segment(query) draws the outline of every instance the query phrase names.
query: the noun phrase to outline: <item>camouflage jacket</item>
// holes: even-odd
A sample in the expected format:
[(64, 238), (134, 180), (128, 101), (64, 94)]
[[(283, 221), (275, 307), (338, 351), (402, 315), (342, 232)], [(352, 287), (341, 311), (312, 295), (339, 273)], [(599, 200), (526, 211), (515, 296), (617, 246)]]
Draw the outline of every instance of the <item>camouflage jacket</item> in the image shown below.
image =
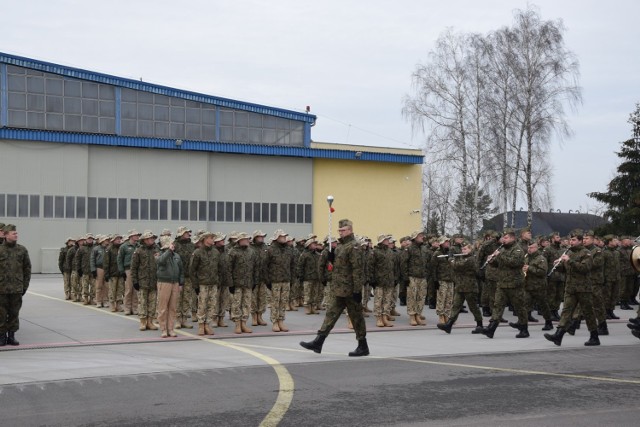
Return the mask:
[(636, 274), (630, 262), (631, 250), (633, 249), (630, 247), (620, 247), (618, 250), (620, 254), (620, 271), (621, 277), (635, 276)]
[(238, 288), (245, 288), (252, 289), (258, 284), (259, 276), (255, 251), (248, 247), (236, 245), (230, 250), (228, 255), (229, 259), (229, 269), (233, 287)]
[(443, 247), (435, 252), (431, 261), (431, 269), (433, 272), (434, 280), (446, 282), (454, 282), (454, 276), (451, 263), (449, 257), (451, 249), (448, 250)]
[(65, 259), (67, 254), (68, 248), (66, 245), (65, 246), (61, 248), (59, 252), (58, 263), (58, 267), (60, 272), (63, 273), (70, 272), (65, 270)]
[(339, 243), (335, 250), (335, 255), (334, 268), (332, 274), (332, 289), (337, 297), (348, 297), (356, 293), (361, 293), (365, 282), (362, 253), (358, 247), (354, 236), (352, 234), (339, 239)]
[(75, 256), (74, 261), (75, 268), (78, 272), (81, 270), (83, 275), (90, 275), (91, 271), (90, 261), (91, 253), (94, 245), (85, 245), (81, 246)]
[[(263, 275), (265, 283), (271, 284), (276, 283), (288, 283), (292, 284), (294, 280), (295, 271), (294, 256), (293, 251), (289, 248), (287, 244), (281, 244), (276, 241), (275, 240), (267, 250), (266, 250), (263, 262)], [(316, 265), (312, 266), (315, 270)]]
[(10, 244), (5, 241), (0, 245), (0, 294), (4, 295), (9, 294), (24, 294), (29, 287), (31, 275), (31, 263), (27, 249), (23, 246), (16, 243)]
[(521, 246), (516, 242), (509, 245), (504, 245), (499, 255), (492, 259), (491, 263), (494, 263), (498, 268), (498, 277), (497, 286), (500, 288), (505, 289), (521, 287), (523, 284), (523, 277), (522, 268), (524, 264), (524, 253)]
[(90, 268), (91, 272), (95, 272), (99, 268), (103, 269), (103, 265), (105, 252), (105, 248), (102, 245), (98, 244), (93, 246), (90, 255)]
[(219, 273), (220, 275), (219, 286), (228, 287), (232, 286), (232, 280), (230, 272), (229, 259), (228, 253), (225, 247), (223, 246), (221, 247), (216, 247), (220, 255)]
[(388, 288), (395, 286), (395, 260), (396, 258), (394, 253), (387, 245), (378, 245), (373, 250), (373, 256), (371, 265), (372, 275), (371, 284), (374, 286), (378, 286)]
[(590, 274), (591, 285), (604, 285), (604, 262), (603, 249), (595, 245), (593, 245), (585, 248), (591, 252), (592, 260), (592, 268)]
[[(267, 252), (270, 248), (262, 242), (258, 243), (252, 242), (250, 246), (254, 251), (256, 256), (256, 260), (258, 272), (258, 284), (268, 283), (278, 283), (272, 281), (270, 282), (267, 275), (268, 273), (266, 262)], [(278, 244), (274, 241), (271, 246)], [(288, 282), (288, 280), (282, 280)]]
[(298, 259), (297, 267), (296, 272), (299, 282), (307, 281), (318, 282), (319, 280), (318, 271), (318, 267), (320, 255), (316, 251), (312, 251), (309, 249), (305, 249)]
[(591, 286), (589, 277), (592, 266), (592, 255), (584, 246), (580, 245), (571, 248), (567, 253), (570, 257), (568, 261), (561, 263), (558, 268), (562, 268), (566, 272), (565, 292), (591, 292)]
[(131, 277), (132, 283), (138, 283), (141, 289), (155, 289), (157, 285), (157, 268), (156, 257), (160, 254), (155, 246), (148, 246), (142, 245), (134, 251), (131, 262)]
[[(494, 239), (489, 239), (482, 244), (479, 250), (477, 258), (478, 265), (478, 269), (484, 265), (486, 261), (488, 256), (492, 254), (495, 250), (499, 248), (499, 243)], [(490, 263), (485, 266), (484, 271), (484, 276), (485, 280), (494, 282), (498, 280), (498, 271), (496, 266)]]
[(539, 250), (532, 254), (527, 254), (525, 257), (525, 265), (529, 265), (525, 279), (525, 289), (532, 291), (541, 291), (546, 289), (547, 281), (547, 274), (548, 270), (547, 265), (547, 261), (542, 251)]
[(67, 253), (65, 259), (65, 265), (64, 267), (66, 271), (71, 272), (75, 271), (73, 261), (77, 252), (78, 248), (78, 245), (74, 245), (69, 248), (68, 247)]
[(182, 261), (179, 255), (171, 250), (164, 249), (156, 260), (157, 267), (156, 276), (158, 282), (167, 283), (175, 283), (184, 284), (184, 270)]
[[(554, 262), (564, 253), (565, 249), (560, 246), (560, 244), (550, 244), (542, 251), (547, 261), (548, 274), (553, 267)], [(563, 270), (557, 267), (554, 272), (548, 278), (548, 282), (564, 282), (565, 279)]]
[(191, 279), (192, 285), (195, 289), (200, 286), (220, 286), (220, 279), (224, 276), (224, 272), (226, 268), (223, 264), (223, 259), (220, 253), (216, 248), (203, 246), (197, 249), (192, 253), (189, 268), (189, 276)]
[(320, 255), (318, 262), (318, 276), (321, 283), (326, 284), (332, 281), (332, 274), (333, 264), (329, 260), (329, 248), (324, 248)]
[(137, 244), (133, 244), (128, 241), (122, 243), (119, 249), (117, 260), (118, 268), (119, 272), (123, 273), (131, 268), (132, 258), (135, 251), (138, 245)]
[(427, 254), (423, 247), (423, 244), (417, 244), (415, 242), (407, 248), (406, 255), (401, 266), (403, 272), (402, 275), (407, 281), (409, 277), (423, 278), (427, 278), (427, 265), (428, 263)]
[(117, 258), (119, 249), (119, 245), (110, 244), (107, 248), (104, 255), (103, 262), (103, 268), (105, 271), (105, 278), (109, 278), (118, 276), (119, 272), (117, 262)]
[(455, 290), (456, 292), (465, 293), (478, 293), (477, 273), (478, 269), (476, 256), (473, 254), (468, 254), (470, 255), (454, 257), (449, 263), (453, 272), (456, 274)]
[(603, 255), (604, 261), (603, 265), (604, 271), (604, 278), (607, 283), (620, 281), (620, 266), (619, 253), (617, 250), (607, 247), (604, 248)]
[[(189, 237), (188, 239), (176, 238), (173, 243), (174, 245), (175, 251), (180, 257), (183, 263), (188, 263), (192, 255), (195, 250), (195, 246)], [(190, 270), (187, 265), (184, 265), (184, 273), (185, 279), (190, 279)]]

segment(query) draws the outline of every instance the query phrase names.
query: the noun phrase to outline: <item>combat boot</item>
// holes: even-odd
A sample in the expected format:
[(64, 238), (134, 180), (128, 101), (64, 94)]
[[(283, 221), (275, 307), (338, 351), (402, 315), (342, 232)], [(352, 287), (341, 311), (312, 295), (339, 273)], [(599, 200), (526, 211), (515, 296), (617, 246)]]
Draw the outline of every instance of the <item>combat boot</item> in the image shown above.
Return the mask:
[(398, 312), (397, 312), (395, 308), (393, 308), (390, 313), (391, 317), (392, 316), (398, 317), (402, 315)]
[(310, 305), (305, 305), (304, 307), (304, 311), (306, 315), (308, 315), (312, 314)]
[(237, 334), (242, 334), (242, 322), (239, 320), (235, 322), (235, 328), (234, 333)]
[(422, 315), (416, 315), (416, 320), (418, 324), (418, 325), (425, 326), (427, 324)]
[(521, 330), (522, 325), (517, 322), (509, 322), (509, 326), (515, 329)]
[(633, 310), (633, 308), (628, 305), (629, 304), (625, 302), (621, 302), (620, 307), (621, 310)]
[(416, 320), (416, 315), (410, 315), (409, 318), (409, 322), (410, 326), (417, 326), (418, 324), (418, 322)]
[(316, 353), (320, 354), (322, 350), (323, 344), (327, 336), (317, 335), (315, 339), (313, 341), (305, 342), (300, 342), (300, 344), (303, 348), (314, 351)]
[(257, 318), (258, 314), (256, 313), (252, 313), (252, 326), (258, 326), (258, 322)]
[(145, 318), (140, 318), (140, 323), (139, 330), (141, 331), (145, 331), (147, 328), (147, 319)]
[(117, 310), (117, 305), (114, 303), (110, 303), (110, 311), (112, 312), (116, 312)]
[(281, 332), (288, 332), (289, 330), (284, 324), (283, 320), (278, 320), (277, 324)]
[(536, 323), (540, 321), (532, 316), (532, 312), (530, 310), (528, 313), (528, 320), (529, 322), (533, 322)]
[(640, 331), (636, 330), (632, 330), (634, 331), (631, 331), (632, 335), (635, 337), (640, 339)]
[(435, 309), (436, 307), (436, 301), (433, 299), (432, 298), (429, 302), (429, 308), (431, 309)]
[(630, 318), (628, 321), (628, 322), (633, 324), (640, 325), (640, 317), (636, 317), (638, 318)]
[(597, 330), (598, 336), (602, 336), (609, 335), (608, 328), (606, 321), (604, 321), (598, 326)]
[(273, 322), (272, 329), (273, 332), (280, 332), (280, 329), (277, 321), (275, 322)]
[(382, 318), (383, 323), (385, 327), (393, 327), (394, 325), (392, 322), (392, 320), (396, 320), (387, 315), (383, 315)]
[(576, 329), (578, 328), (579, 324), (579, 319), (573, 319), (566, 332), (571, 335), (575, 335)]
[(482, 321), (476, 321), (477, 325), (476, 328), (471, 331), (472, 334), (481, 334), (483, 330), (483, 328)]
[(438, 329), (439, 329), (449, 334), (451, 333), (451, 330), (453, 325), (453, 321), (450, 319), (445, 323), (439, 323), (436, 325)]
[(204, 336), (206, 333), (205, 328), (205, 324), (203, 323), (199, 323), (198, 326), (198, 333), (196, 333), (200, 336)]
[(526, 338), (530, 337), (530, 335), (528, 331), (528, 327), (526, 325), (522, 325), (524, 326), (521, 326), (520, 331), (515, 337), (518, 338)]
[(368, 356), (370, 354), (367, 342), (365, 338), (358, 340), (358, 344), (357, 348), (353, 351), (348, 353), (349, 356), (352, 357)]
[(554, 321), (558, 321), (560, 320), (560, 316), (558, 312), (558, 310), (552, 310), (551, 313), (551, 320)]
[(187, 320), (184, 316), (181, 320), (181, 324), (180, 325), (182, 329), (193, 329), (193, 325), (187, 321)]
[(609, 311), (609, 314), (612, 320), (616, 320), (620, 319), (611, 308)]
[(489, 307), (485, 307), (487, 306), (483, 307), (482, 308), (482, 313), (483, 317), (491, 317), (491, 313)]
[(229, 326), (224, 322), (224, 316), (218, 316), (218, 321), (217, 323), (218, 327), (225, 327)]
[(153, 322), (154, 319), (150, 317), (148, 317), (147, 320), (147, 329), (152, 330), (158, 330), (158, 328)]
[(6, 340), (6, 344), (14, 346), (18, 346), (19, 344), (19, 343), (15, 338), (15, 332), (8, 331), (10, 332), (7, 332)]
[(545, 324), (543, 328), (541, 329), (544, 331), (548, 331), (553, 330), (553, 324), (551, 320), (545, 320)]
[(590, 334), (590, 339), (586, 342), (583, 344), (586, 346), (599, 346), (600, 344), (599, 335), (598, 337), (598, 332), (597, 330), (595, 331), (591, 331)]
[(0, 335), (0, 347), (5, 346), (7, 342), (7, 333)]
[(482, 334), (488, 337), (489, 338), (493, 338), (495, 332), (499, 324), (499, 322), (497, 321), (491, 320), (488, 326), (482, 330)]
[(263, 320), (262, 315), (262, 313), (258, 312), (257, 315), (258, 325), (262, 326), (266, 326), (268, 324)]
[(241, 324), (241, 329), (242, 333), (251, 333), (254, 331), (247, 326), (246, 321), (242, 321)]
[(446, 323), (446, 319), (444, 315), (439, 315), (439, 320), (438, 318), (439, 322), (437, 323), (442, 323), (442, 324)]
[(558, 327), (553, 335), (545, 333), (544, 336), (546, 339), (552, 342), (557, 346), (561, 346), (562, 340), (564, 335), (566, 331), (565, 330)]
[(385, 325), (382, 319), (382, 316), (376, 316), (376, 326), (379, 327), (385, 327)]
[(204, 331), (206, 335), (214, 335), (214, 331), (213, 330), (210, 326), (209, 323), (204, 323)]

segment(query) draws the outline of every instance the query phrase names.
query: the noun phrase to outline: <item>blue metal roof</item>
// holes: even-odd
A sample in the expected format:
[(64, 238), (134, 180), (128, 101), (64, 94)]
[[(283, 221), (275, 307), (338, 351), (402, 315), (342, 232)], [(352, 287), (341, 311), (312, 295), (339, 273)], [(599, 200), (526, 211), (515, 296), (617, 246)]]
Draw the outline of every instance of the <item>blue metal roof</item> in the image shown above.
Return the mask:
[(218, 106), (274, 116), (314, 124), (316, 120), (316, 115), (277, 108), (208, 95), (168, 87), (114, 76), (37, 60), (8, 54), (0, 52), (0, 63), (4, 63), (17, 66), (79, 79), (87, 80), (131, 89), (165, 95)]
[(114, 135), (90, 134), (7, 128), (0, 128), (0, 139), (62, 143), (128, 147), (180, 150), (275, 156), (328, 159), (351, 160), (409, 164), (423, 164), (424, 155), (408, 155), (391, 153), (369, 152), (362, 150), (343, 150), (249, 144), (195, 141), (183, 140), (180, 146), (176, 146), (176, 140), (118, 136)]

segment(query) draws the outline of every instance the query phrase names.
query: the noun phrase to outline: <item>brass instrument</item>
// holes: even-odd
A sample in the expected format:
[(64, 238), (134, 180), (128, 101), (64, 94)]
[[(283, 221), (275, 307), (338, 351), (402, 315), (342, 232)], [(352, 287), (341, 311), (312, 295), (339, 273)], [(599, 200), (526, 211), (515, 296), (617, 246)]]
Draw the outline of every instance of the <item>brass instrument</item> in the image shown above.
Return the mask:
[[(494, 257), (499, 255), (499, 252), (498, 254), (494, 256), (495, 250), (494, 253), (490, 254), (487, 258), (486, 260), (480, 268), (481, 270), (485, 269), (488, 264)], [(496, 250), (496, 251), (500, 251), (504, 245), (505, 244), (501, 244)]]
[(640, 273), (640, 245), (635, 245), (634, 247), (633, 245), (630, 255), (630, 261), (632, 266), (636, 272)]
[(559, 258), (554, 261), (552, 269), (551, 269), (547, 275), (547, 277), (550, 277), (560, 263), (561, 261), (562, 256), (566, 255), (569, 250), (569, 248), (565, 250), (565, 252)]

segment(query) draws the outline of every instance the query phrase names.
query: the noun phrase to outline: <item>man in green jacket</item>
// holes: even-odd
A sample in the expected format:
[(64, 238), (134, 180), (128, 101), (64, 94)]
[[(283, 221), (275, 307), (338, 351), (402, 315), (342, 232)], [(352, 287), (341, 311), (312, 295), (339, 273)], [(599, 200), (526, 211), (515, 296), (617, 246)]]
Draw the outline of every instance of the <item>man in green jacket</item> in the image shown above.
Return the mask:
[(218, 304), (217, 299), (219, 295), (218, 290), (220, 283), (221, 272), (224, 268), (221, 263), (221, 257), (220, 253), (214, 246), (214, 242), (215, 234), (207, 231), (199, 236), (200, 247), (193, 252), (190, 263), (189, 270), (189, 275), (192, 281), (192, 285), (198, 297), (197, 319), (198, 321), (198, 335), (214, 335), (211, 323), (217, 319), (215, 310)]
[(124, 287), (125, 279), (119, 274), (117, 260), (118, 252), (122, 242), (122, 235), (116, 234), (109, 239), (110, 243), (105, 252), (103, 262), (103, 266), (105, 273), (105, 281), (109, 289), (109, 302), (111, 312), (121, 312), (124, 310), (122, 307), (124, 292)]
[(176, 306), (179, 295), (182, 289), (185, 278), (183, 264), (181, 258), (175, 251), (175, 247), (171, 240), (171, 236), (165, 236), (160, 237), (160, 255), (157, 259), (157, 304), (158, 320), (162, 338), (177, 336), (174, 329), (176, 318)]

